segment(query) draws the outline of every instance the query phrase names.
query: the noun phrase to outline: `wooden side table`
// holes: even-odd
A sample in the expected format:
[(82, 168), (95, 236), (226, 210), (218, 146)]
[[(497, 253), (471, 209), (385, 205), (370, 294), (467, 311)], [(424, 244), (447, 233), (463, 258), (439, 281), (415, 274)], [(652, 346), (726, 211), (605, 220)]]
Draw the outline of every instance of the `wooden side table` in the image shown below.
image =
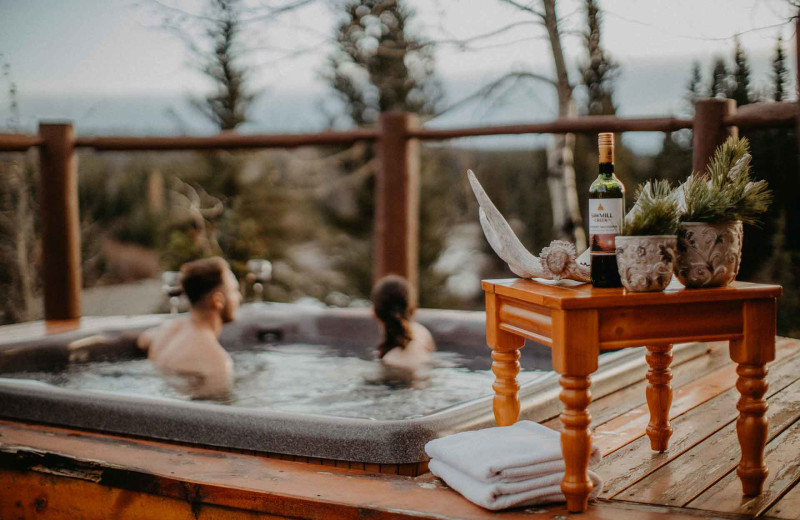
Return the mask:
[(486, 294), (487, 341), (492, 350), (495, 395), (493, 407), (497, 425), (510, 425), (517, 421), (520, 409), (518, 393), (519, 351), (526, 337), (551, 347), (554, 368), (560, 375), (563, 431), (561, 441), (566, 470), (561, 486), (571, 512), (585, 511), (592, 486), (587, 470), (591, 450), (590, 417), (587, 408), (591, 400), (589, 375), (597, 369), (600, 351), (646, 345), (648, 366), (646, 394), (651, 420), (646, 428), (653, 450), (666, 451), (672, 430), (668, 418), (672, 398), (671, 345), (680, 342), (730, 340), (730, 357), (738, 364), (736, 386), (739, 391), (737, 433), (742, 454), (737, 470), (745, 495), (760, 495), (767, 473), (763, 453), (768, 431), (765, 402), (767, 363), (775, 359), (776, 302), (782, 291), (780, 286), (737, 282), (726, 288), (673, 290), (657, 293), (631, 293), (621, 289), (596, 289), (587, 284), (573, 287), (547, 285), (524, 279), (483, 280), (483, 288)]

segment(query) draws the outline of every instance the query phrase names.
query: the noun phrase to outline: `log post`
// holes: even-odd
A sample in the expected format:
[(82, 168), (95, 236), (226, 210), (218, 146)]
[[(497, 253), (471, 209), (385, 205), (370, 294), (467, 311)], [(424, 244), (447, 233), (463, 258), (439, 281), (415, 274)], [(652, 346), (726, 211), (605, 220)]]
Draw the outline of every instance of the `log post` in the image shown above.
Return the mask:
[(418, 139), (409, 137), (409, 132), (418, 126), (418, 120), (414, 114), (403, 112), (385, 112), (380, 114), (378, 124), (378, 152), (379, 166), (377, 171), (375, 187), (375, 210), (374, 231), (375, 239), (373, 278), (375, 280), (392, 273), (404, 276), (416, 294), (418, 279), (419, 200), (420, 153)]
[(82, 281), (78, 194), (77, 159), (73, 126), (69, 123), (40, 123), (39, 134), (42, 140), (40, 147), (40, 186), (39, 191), (42, 249), (42, 274), (45, 314), (47, 320), (75, 319), (81, 317), (80, 302)]
[(713, 157), (716, 148), (731, 136), (738, 137), (738, 128), (734, 126), (726, 127), (723, 123), (724, 118), (736, 113), (736, 101), (731, 99), (709, 98), (698, 99), (695, 105), (695, 113), (693, 127), (693, 171), (704, 172), (709, 159)]

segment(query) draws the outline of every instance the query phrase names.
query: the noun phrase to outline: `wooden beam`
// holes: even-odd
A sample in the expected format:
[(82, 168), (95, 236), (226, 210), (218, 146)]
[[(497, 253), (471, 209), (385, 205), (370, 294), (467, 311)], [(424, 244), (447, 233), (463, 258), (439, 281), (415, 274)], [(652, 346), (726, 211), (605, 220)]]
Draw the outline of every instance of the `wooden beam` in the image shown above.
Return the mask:
[(41, 144), (41, 138), (37, 136), (30, 136), (25, 134), (5, 133), (0, 133), (0, 152), (23, 152), (30, 148)]
[(713, 155), (717, 147), (725, 141), (729, 136), (738, 136), (738, 128), (734, 126), (725, 126), (724, 122), (725, 118), (733, 116), (736, 112), (736, 104), (735, 100), (715, 98), (704, 98), (698, 100), (695, 105), (695, 115), (693, 129), (693, 171), (704, 172), (708, 161)]
[(46, 320), (74, 319), (80, 317), (80, 303), (82, 278), (78, 195), (77, 160), (73, 127), (68, 123), (41, 123), (39, 129), (39, 135), (42, 141), (40, 148), (40, 186), (39, 190), (42, 248), (42, 277)]
[(375, 186), (375, 223), (374, 227), (375, 243), (373, 278), (375, 280), (392, 273), (404, 276), (416, 294), (418, 279), (419, 194), (419, 180), (420, 172), (419, 159), (420, 153), (418, 140), (410, 137), (418, 122), (414, 114), (402, 112), (385, 112), (380, 115), (378, 125), (379, 130), (378, 151), (379, 164)]
[(723, 122), (725, 125), (734, 126), (751, 129), (760, 128), (791, 127), (795, 125), (796, 119), (800, 113), (797, 102), (773, 102), (771, 103), (752, 103), (741, 107), (737, 107), (736, 112), (731, 115), (724, 118)]
[(79, 137), (75, 143), (77, 147), (88, 147), (100, 151), (184, 150), (244, 149), (265, 148), (292, 148), (304, 146), (350, 144), (364, 140), (372, 140), (376, 138), (376, 132), (371, 129), (356, 129), (344, 132), (325, 132), (313, 134), (259, 135), (245, 135), (234, 132), (226, 132), (216, 136), (135, 137), (121, 136), (109, 136)]
[(669, 132), (692, 127), (692, 120), (680, 119), (671, 117), (655, 118), (639, 118), (623, 119), (612, 116), (586, 116), (578, 118), (563, 118), (548, 122), (535, 124), (510, 125), (483, 127), (444, 129), (425, 129), (421, 128), (410, 132), (411, 136), (424, 140), (442, 140), (456, 138), (495, 135), (509, 135), (555, 133), (594, 133), (604, 131), (622, 132), (637, 131), (652, 131)]

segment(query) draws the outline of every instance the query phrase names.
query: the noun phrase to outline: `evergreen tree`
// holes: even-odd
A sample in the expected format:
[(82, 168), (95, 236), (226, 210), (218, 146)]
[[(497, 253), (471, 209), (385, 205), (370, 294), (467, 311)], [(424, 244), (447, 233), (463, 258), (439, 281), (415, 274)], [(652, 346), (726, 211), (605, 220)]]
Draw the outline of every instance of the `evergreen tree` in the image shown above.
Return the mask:
[(737, 37), (734, 46), (734, 66), (731, 72), (726, 91), (727, 97), (736, 101), (738, 106), (742, 106), (752, 102), (750, 91), (750, 68), (745, 51)]
[(694, 61), (690, 78), (687, 84), (687, 91), (684, 97), (687, 105), (687, 112), (694, 115), (695, 105), (698, 99), (704, 96), (701, 84), (702, 80), (700, 62), (698, 61)]
[[(405, 0), (345, 0), (341, 5), (342, 18), (335, 30), (336, 47), (329, 57), (323, 75), (343, 103), (345, 116), (349, 123), (361, 126), (374, 124), (382, 111), (405, 111), (424, 116), (433, 114), (441, 97), (441, 87), (435, 76), (432, 46), (410, 29), (414, 15)], [(337, 262), (340, 271), (347, 275), (350, 285), (364, 296), (368, 295), (372, 282), (371, 264), (374, 205), (374, 177), (360, 176), (360, 183), (346, 182), (353, 174), (345, 174), (333, 182), (345, 183), (358, 208), (347, 214), (337, 213), (330, 203), (325, 209), (329, 223), (335, 228), (346, 233), (346, 250), (359, 253), (343, 255)], [(435, 207), (441, 203), (429, 195), (448, 190), (440, 184), (448, 180), (429, 168), (423, 168), (421, 173), (420, 222), (419, 303), (424, 306), (442, 305), (447, 301), (443, 285), (445, 280), (431, 268), (444, 248), (448, 224)], [(368, 163), (373, 156), (370, 151), (340, 165), (343, 172), (361, 171), (372, 166)]]
[(192, 98), (192, 105), (221, 130), (232, 130), (248, 120), (248, 112), (257, 96), (248, 88), (250, 68), (241, 62), (245, 50), (242, 45), (243, 34), (242, 13), (239, 0), (209, 0), (207, 16), (203, 20), (204, 43), (194, 42), (190, 47), (197, 60), (197, 68), (214, 83), (214, 91), (203, 98)]
[(379, 112), (399, 110), (425, 115), (433, 114), (436, 104), (441, 97), (441, 89), (434, 76), (434, 60), (431, 46), (422, 41), (409, 30), (408, 26), (414, 15), (414, 11), (408, 7), (404, 0), (347, 0), (342, 7), (344, 15), (337, 27), (335, 37), (337, 44), (335, 51), (329, 56), (327, 69), (323, 74), (345, 104), (345, 109), (350, 120), (358, 126), (375, 123)]
[(612, 60), (601, 46), (601, 33), (599, 7), (596, 0), (586, 0), (585, 6), (587, 17), (587, 30), (584, 34), (584, 41), (587, 53), (586, 61), (581, 66), (581, 75), (588, 94), (586, 112), (590, 115), (612, 115), (617, 111), (613, 101), (613, 87), (612, 82), (618, 69), (618, 64)]
[(780, 33), (777, 38), (775, 49), (775, 54), (772, 60), (772, 70), (771, 74), (772, 84), (772, 101), (779, 102), (786, 100), (786, 89), (788, 78), (788, 71), (786, 65), (786, 57), (783, 48), (783, 40)]
[(714, 61), (708, 91), (708, 95), (711, 97), (726, 97), (728, 80), (728, 73), (724, 59), (720, 57), (716, 57)]

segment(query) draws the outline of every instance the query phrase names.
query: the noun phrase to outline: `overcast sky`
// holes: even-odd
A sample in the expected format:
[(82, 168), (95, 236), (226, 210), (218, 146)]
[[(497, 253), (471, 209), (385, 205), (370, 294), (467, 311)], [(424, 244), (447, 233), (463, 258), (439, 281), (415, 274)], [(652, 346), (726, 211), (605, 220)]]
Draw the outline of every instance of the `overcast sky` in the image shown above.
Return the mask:
[[(26, 125), (41, 118), (68, 117), (95, 127), (126, 127), (124, 99), (160, 99), (165, 103), (179, 103), (190, 93), (202, 94), (209, 84), (192, 66), (186, 49), (179, 39), (159, 27), (164, 10), (154, 0), (0, 0), (0, 50), (19, 89), (20, 108)], [(777, 33), (783, 33), (793, 72), (794, 68), (794, 26), (786, 22), (794, 11), (782, 0), (599, 0), (603, 12), (603, 45), (622, 66), (616, 92), (621, 114), (652, 115), (676, 113), (682, 109), (681, 98), (693, 60), (701, 60), (705, 77), (713, 55), (732, 56), (732, 36), (738, 32), (751, 59), (755, 86), (765, 84)], [(331, 1), (323, 0), (260, 27), (250, 40), (262, 49), (251, 57), (256, 85), (265, 91), (264, 107), (283, 105), (284, 113), (277, 108), (270, 117), (266, 108), (258, 117), (272, 122), (261, 126), (291, 130), (318, 124), (309, 107), (328, 92), (319, 75), (330, 46), (329, 40), (336, 18)], [(437, 69), (451, 102), (510, 70), (530, 70), (550, 75), (552, 59), (541, 27), (523, 24), (501, 35), (476, 42), (469, 53), (444, 44), (436, 49)], [(427, 36), (438, 40), (470, 37), (532, 18), (496, 0), (409, 0), (417, 12), (414, 27)], [(497, 107), (475, 106), (444, 119), (438, 124), (492, 121), (549, 119), (555, 115), (554, 97), (545, 85), (520, 88), (517, 98), (524, 97), (524, 111), (515, 106), (514, 97)], [(571, 33), (584, 29), (583, 1), (560, 0), (557, 7), (564, 22), (566, 46), (573, 81), (577, 80), (576, 66), (583, 53), (581, 38)], [(161, 0), (161, 4), (201, 13), (203, 1)], [(317, 50), (289, 59), (279, 59), (288, 52), (312, 46)], [(145, 110), (132, 102), (129, 112), (142, 114)], [(0, 95), (5, 100), (7, 80)]]

